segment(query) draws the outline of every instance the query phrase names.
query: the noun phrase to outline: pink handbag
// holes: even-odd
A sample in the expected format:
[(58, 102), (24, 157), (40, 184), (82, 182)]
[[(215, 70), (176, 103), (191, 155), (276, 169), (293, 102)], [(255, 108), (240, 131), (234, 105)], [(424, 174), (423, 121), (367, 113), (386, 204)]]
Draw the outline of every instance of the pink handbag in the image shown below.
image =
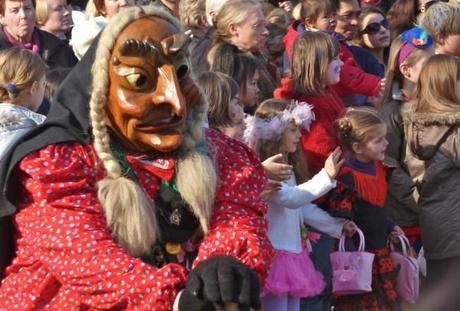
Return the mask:
[(358, 251), (345, 251), (345, 235), (342, 235), (340, 239), (338, 251), (330, 253), (330, 255), (333, 274), (332, 283), (332, 291), (334, 294), (345, 295), (359, 294), (373, 291), (371, 285), (372, 281), (372, 266), (375, 255), (373, 253), (365, 252), (365, 243), (364, 236), (361, 230), (357, 229), (360, 239)]
[(401, 252), (394, 250), (393, 243), (390, 242), (391, 251), (390, 255), (393, 261), (394, 266), (397, 267), (399, 266), (399, 270), (397, 278), (397, 285), (396, 289), (402, 301), (412, 303), (416, 301), (419, 295), (419, 267), (418, 263), (416, 259), (408, 255), (407, 250), (410, 246), (408, 239), (404, 236), (399, 236), (401, 244)]

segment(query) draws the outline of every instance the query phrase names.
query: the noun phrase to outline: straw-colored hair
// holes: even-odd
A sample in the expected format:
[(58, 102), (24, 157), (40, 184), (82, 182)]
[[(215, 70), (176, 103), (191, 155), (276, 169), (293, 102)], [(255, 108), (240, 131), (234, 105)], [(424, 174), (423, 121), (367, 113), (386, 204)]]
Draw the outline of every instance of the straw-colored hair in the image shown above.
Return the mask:
[(437, 43), (440, 43), (450, 35), (456, 35), (460, 34), (460, 5), (452, 3), (438, 2), (431, 6), (427, 11), (422, 17), (421, 22), (422, 25), (429, 33)]
[(299, 35), (294, 42), (292, 56), (290, 71), (290, 75), (293, 80), (295, 89), (305, 95), (319, 95), (323, 93), (325, 88), (324, 81), (328, 67), (334, 58), (338, 57), (339, 49), (339, 44), (337, 40), (327, 33), (319, 32), (312, 32), (308, 31)]
[(180, 20), (185, 27), (192, 28), (200, 28), (205, 26), (201, 20), (206, 16), (205, 7), (205, 0), (181, 0), (179, 4), (179, 14)]
[(215, 19), (215, 25), (216, 29), (215, 33), (216, 39), (216, 44), (220, 41), (227, 41), (230, 35), (229, 30), (229, 26), (232, 24), (238, 25), (246, 21), (254, 9), (261, 6), (260, 2), (253, 0), (228, 0), (221, 8)]
[(340, 141), (351, 151), (353, 143), (364, 143), (373, 138), (375, 132), (380, 126), (385, 125), (385, 121), (381, 117), (376, 109), (369, 107), (355, 107), (347, 109), (345, 115), (336, 121), (336, 127)]
[[(390, 47), (389, 55), (385, 77), (386, 81), (385, 88), (380, 101), (379, 106), (381, 106), (388, 102), (392, 100), (392, 88), (394, 83), (398, 83), (399, 87), (402, 87), (404, 79), (399, 67), (399, 54), (401, 49), (405, 43), (402, 38), (398, 35), (393, 41)], [(423, 49), (415, 48), (403, 62), (402, 64), (411, 67), (413, 66), (425, 56), (427, 52), (432, 51), (435, 47), (431, 47), (427, 49)], [(411, 93), (406, 95), (412, 95)]]
[[(179, 21), (164, 9), (154, 5), (143, 7), (131, 7), (116, 15), (104, 30), (100, 38), (95, 57), (96, 61), (92, 67), (93, 79), (93, 87), (90, 102), (90, 117), (94, 139), (94, 148), (107, 173), (106, 177), (98, 183), (98, 198), (104, 210), (108, 226), (114, 236), (121, 245), (134, 255), (147, 254), (159, 236), (159, 231), (152, 200), (146, 196), (137, 183), (123, 176), (121, 167), (110, 148), (110, 137), (107, 130), (107, 117), (106, 108), (109, 84), (108, 66), (114, 45), (119, 34), (128, 24), (144, 16), (154, 16), (164, 19), (180, 30)], [(190, 206), (192, 211), (198, 219), (203, 232), (207, 233), (209, 220), (213, 204), (216, 184), (216, 176), (212, 160), (207, 156), (196, 151), (196, 145), (203, 137), (202, 125), (206, 114), (207, 106), (204, 100), (198, 103), (190, 103), (189, 120), (183, 128), (183, 143), (178, 151), (179, 155), (176, 159), (176, 184), (182, 197)]]
[[(40, 79), (45, 76), (47, 69), (46, 65), (40, 56), (27, 49), (14, 48), (11, 48), (0, 51), (0, 100), (3, 102), (15, 103), (20, 104), (21, 100), (19, 96), (22, 91), (29, 87), (35, 82), (39, 82)], [(8, 83), (14, 84), (14, 88), (11, 87), (7, 87)]]
[(434, 55), (428, 60), (421, 72), (417, 86), (415, 100), (416, 104), (415, 111), (423, 113), (430, 112), (438, 113), (447, 112), (460, 112), (460, 104), (456, 92), (457, 85), (460, 80), (460, 59), (451, 55), (443, 54), (445, 55)]

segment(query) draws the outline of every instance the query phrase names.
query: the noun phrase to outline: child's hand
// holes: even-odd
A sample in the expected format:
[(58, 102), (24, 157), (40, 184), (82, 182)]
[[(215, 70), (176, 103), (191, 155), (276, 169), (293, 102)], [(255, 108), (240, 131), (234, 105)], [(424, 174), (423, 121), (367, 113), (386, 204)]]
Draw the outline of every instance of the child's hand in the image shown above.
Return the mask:
[(268, 201), (268, 200), (272, 193), (273, 193), (281, 189), (281, 183), (278, 181), (276, 181), (269, 179), (267, 184), (265, 188), (261, 193), (261, 197), (264, 201)]
[(405, 236), (404, 231), (398, 226), (394, 226), (393, 230), (390, 234), (389, 236), (391, 240), (391, 242), (396, 244), (401, 242), (400, 241), (399, 236)]
[(329, 156), (326, 161), (324, 167), (328, 175), (331, 179), (334, 179), (337, 175), (341, 167), (344, 162), (344, 159), (341, 159), (342, 152), (340, 148), (341, 147), (337, 147)]
[(283, 1), (285, 2), (281, 2), (278, 4), (280, 8), (284, 10), (289, 13), (292, 12), (293, 8), (293, 3), (290, 1)]
[(355, 223), (352, 221), (347, 221), (343, 226), (342, 232), (348, 237), (351, 238), (356, 232), (357, 227)]
[(379, 87), (379, 96), (380, 98), (383, 94), (385, 90), (386, 86), (386, 79), (384, 78), (380, 80)]
[(283, 181), (289, 178), (293, 171), (292, 166), (284, 163), (282, 163), (283, 159), (283, 154), (278, 154), (269, 158), (262, 162), (265, 172), (268, 178), (274, 180), (279, 181)]

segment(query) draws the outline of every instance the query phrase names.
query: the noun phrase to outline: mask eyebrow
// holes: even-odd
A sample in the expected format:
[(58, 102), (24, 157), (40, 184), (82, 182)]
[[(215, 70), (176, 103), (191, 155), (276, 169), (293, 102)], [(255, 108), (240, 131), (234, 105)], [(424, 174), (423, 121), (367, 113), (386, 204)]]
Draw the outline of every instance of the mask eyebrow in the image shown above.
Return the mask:
[(128, 39), (119, 47), (119, 52), (121, 56), (134, 56), (152, 57), (154, 62), (156, 63), (160, 62), (163, 63), (165, 62), (165, 58), (162, 52), (161, 47), (153, 42), (147, 41), (141, 41), (137, 39)]

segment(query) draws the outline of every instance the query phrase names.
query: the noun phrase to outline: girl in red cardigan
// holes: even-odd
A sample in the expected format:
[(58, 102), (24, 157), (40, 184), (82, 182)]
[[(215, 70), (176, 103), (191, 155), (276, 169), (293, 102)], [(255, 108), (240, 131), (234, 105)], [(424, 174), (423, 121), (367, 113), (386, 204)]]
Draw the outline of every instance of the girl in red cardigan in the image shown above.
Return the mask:
[(340, 79), (340, 73), (343, 62), (339, 58), (339, 42), (326, 33), (318, 32), (306, 32), (299, 35), (294, 42), (290, 73), (290, 77), (282, 79), (280, 88), (274, 90), (274, 97), (280, 99), (293, 99), (309, 103), (314, 106), (315, 119), (309, 132), (302, 131), (301, 145), (306, 155), (307, 161), (312, 174), (316, 174), (321, 170), (328, 155), (338, 146), (338, 142), (333, 124), (344, 112), (345, 108), (342, 101), (330, 86), (338, 83)]

